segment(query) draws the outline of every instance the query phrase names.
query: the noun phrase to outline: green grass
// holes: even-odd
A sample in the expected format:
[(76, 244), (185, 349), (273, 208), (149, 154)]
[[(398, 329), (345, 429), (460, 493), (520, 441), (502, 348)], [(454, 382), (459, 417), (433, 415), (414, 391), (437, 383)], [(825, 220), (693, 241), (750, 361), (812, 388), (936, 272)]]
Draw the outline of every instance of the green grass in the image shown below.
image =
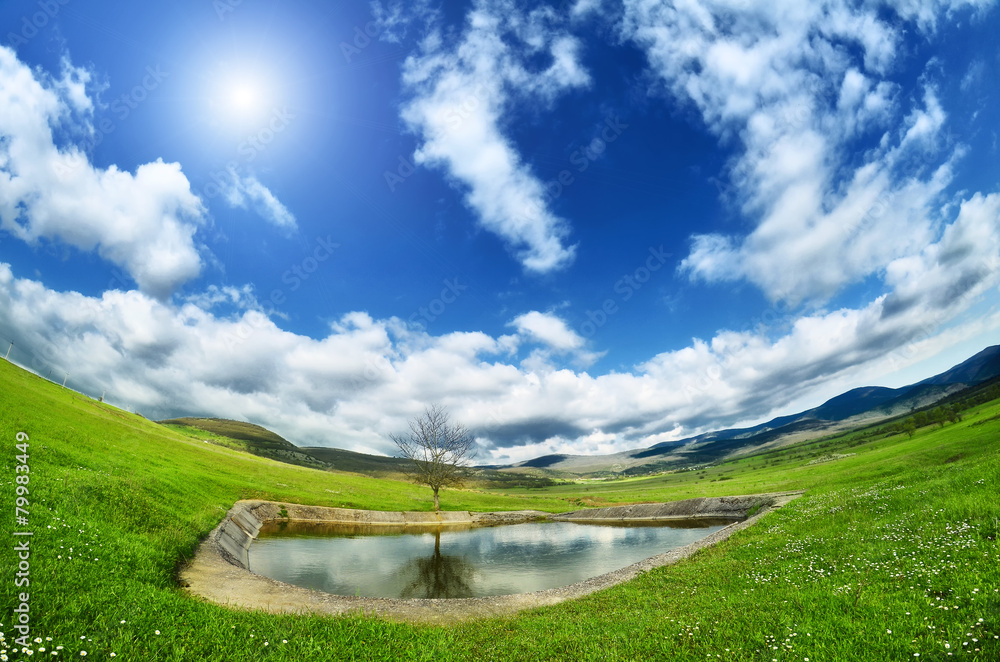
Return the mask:
[[(180, 418), (161, 421), (159, 423), (183, 435), (282, 462), (312, 468), (354, 473), (379, 478), (407, 480), (412, 471), (412, 462), (405, 458), (377, 456), (333, 448), (311, 447), (298, 447), (270, 430), (253, 424), (231, 420), (210, 418)], [(476, 468), (467, 477), (466, 484), (489, 488), (498, 487), (534, 487), (551, 485), (555, 482), (546, 477)]]
[[(449, 490), (441, 493), (443, 508), (489, 510), (529, 508), (559, 512), (584, 504), (648, 501), (805, 488), (809, 494), (718, 546), (677, 565), (652, 571), (630, 582), (583, 599), (508, 617), (449, 627), (414, 627), (363, 617), (331, 618), (234, 611), (192, 598), (176, 585), (176, 570), (235, 500), (243, 498), (391, 510), (430, 510), (430, 490), (409, 483), (289, 466), (184, 435), (58, 387), (0, 361), (0, 501), (11, 511), (2, 518), (0, 613), (1, 649), (14, 661), (12, 616), (15, 603), (13, 539), (14, 524), (15, 435), (21, 430), (30, 436), (31, 623), (35, 661), (62, 645), (56, 659), (71, 658), (145, 660), (592, 660), (811, 660), (1000, 659), (1000, 569), (997, 539), (1000, 516), (1000, 402), (987, 403), (967, 412), (960, 423), (884, 439), (853, 433), (716, 466), (639, 480), (605, 481), (516, 490)], [(834, 453), (856, 455), (818, 464), (808, 462)]]

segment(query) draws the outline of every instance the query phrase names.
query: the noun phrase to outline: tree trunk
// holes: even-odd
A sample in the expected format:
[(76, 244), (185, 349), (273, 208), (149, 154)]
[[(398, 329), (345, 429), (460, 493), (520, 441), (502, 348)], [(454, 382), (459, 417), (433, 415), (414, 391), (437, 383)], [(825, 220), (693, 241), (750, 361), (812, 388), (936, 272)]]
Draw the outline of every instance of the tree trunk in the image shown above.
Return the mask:
[(434, 507), (435, 511), (440, 511), (439, 496), (437, 487), (436, 489), (435, 487), (433, 496), (434, 498)]

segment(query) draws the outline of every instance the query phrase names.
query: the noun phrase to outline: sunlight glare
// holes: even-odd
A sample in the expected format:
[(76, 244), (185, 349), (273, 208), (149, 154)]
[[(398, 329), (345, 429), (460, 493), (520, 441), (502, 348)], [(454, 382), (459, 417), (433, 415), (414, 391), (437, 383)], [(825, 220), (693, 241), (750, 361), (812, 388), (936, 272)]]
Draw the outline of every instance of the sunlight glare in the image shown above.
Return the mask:
[(256, 114), (260, 109), (264, 101), (264, 95), (258, 85), (252, 81), (240, 80), (231, 84), (226, 95), (229, 108), (234, 114), (243, 117)]

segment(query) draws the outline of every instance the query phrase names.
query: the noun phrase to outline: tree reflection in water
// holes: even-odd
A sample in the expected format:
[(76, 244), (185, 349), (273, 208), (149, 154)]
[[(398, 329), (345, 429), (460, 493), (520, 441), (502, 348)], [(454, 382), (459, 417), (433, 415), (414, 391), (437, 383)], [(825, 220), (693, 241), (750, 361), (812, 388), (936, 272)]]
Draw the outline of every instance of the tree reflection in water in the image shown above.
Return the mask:
[(407, 580), (400, 597), (405, 598), (464, 598), (473, 596), (471, 584), (476, 573), (476, 568), (462, 557), (443, 555), (440, 549), (441, 530), (434, 531), (435, 540), (434, 551), (432, 557), (414, 559), (401, 568), (400, 575)]

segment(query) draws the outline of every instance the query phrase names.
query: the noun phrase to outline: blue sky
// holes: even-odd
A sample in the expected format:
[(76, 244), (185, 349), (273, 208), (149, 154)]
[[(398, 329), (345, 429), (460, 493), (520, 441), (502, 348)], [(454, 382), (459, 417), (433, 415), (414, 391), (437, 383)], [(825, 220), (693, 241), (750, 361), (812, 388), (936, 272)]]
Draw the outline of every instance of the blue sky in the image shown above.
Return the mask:
[(43, 375), (149, 416), (210, 415), (259, 422), (298, 443), (390, 454), (389, 436), (430, 403), (442, 403), (480, 439), (480, 462), (516, 461), (547, 453), (612, 453), (808, 408), (852, 386), (906, 384), (950, 366), (1000, 338), (1000, 187), (997, 158), (1000, 11), (992, 0), (778, 1), (605, 2), (342, 3), (209, 0), (137, 3), (17, 0), (0, 5), (0, 337), (14, 343), (11, 358)]

